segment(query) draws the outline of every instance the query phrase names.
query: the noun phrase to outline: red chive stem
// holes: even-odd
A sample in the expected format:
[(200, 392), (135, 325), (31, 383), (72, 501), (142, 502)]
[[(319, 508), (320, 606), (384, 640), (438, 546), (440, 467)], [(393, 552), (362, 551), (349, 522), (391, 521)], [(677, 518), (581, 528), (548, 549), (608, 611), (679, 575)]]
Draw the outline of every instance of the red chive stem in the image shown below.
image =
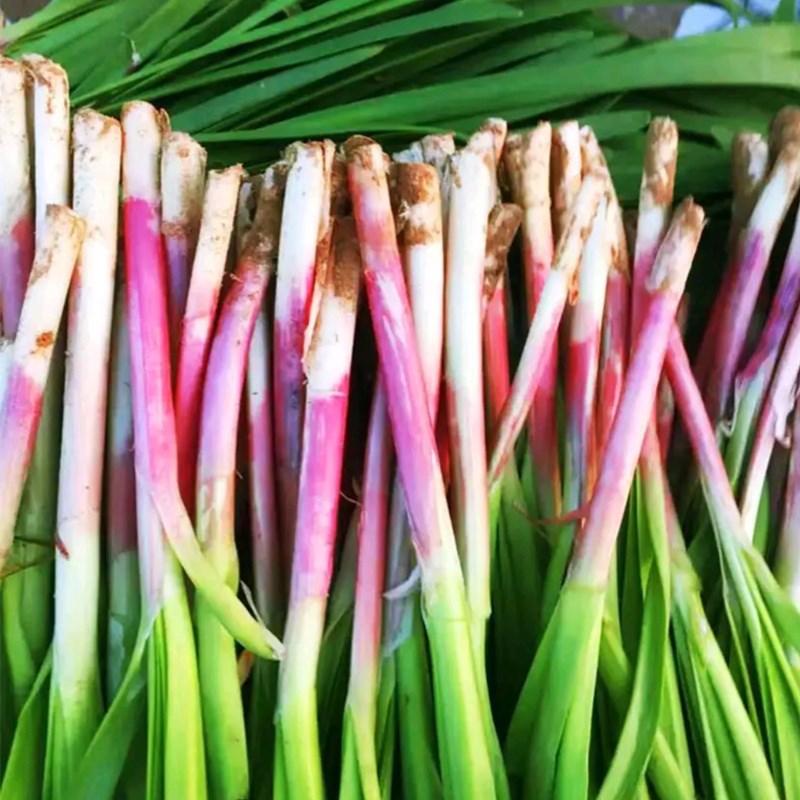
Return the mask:
[(182, 500), (189, 514), (193, 516), (195, 507), (197, 465), (204, 383), (212, 341), (222, 281), (225, 270), (242, 173), (240, 165), (209, 173), (203, 204), (202, 217), (181, 328), (174, 397), (178, 456), (179, 482)]
[(173, 369), (177, 370), (178, 351), (192, 268), (202, 214), (207, 156), (206, 151), (188, 134), (170, 131), (165, 134), (162, 145), (161, 165), (162, 207), (162, 220), (161, 231), (164, 242), (168, 279), (168, 313)]
[(588, 238), (605, 186), (603, 176), (590, 172), (585, 178), (571, 210), (567, 224), (533, 319), (507, 402), (502, 412), (495, 434), (489, 470), (489, 487), (502, 477), (503, 470), (527, 417), (546, 364), (542, 357), (555, 343), (560, 322), (585, 243)]
[(747, 333), (775, 240), (784, 218), (800, 184), (800, 111), (794, 111), (791, 124), (787, 121), (780, 134), (780, 150), (746, 227), (739, 238), (730, 270), (729, 286), (718, 295), (712, 310), (711, 322), (714, 340), (712, 347), (713, 355), (708, 362), (708, 373), (705, 385), (705, 394), (712, 419), (719, 420), (726, 413), (736, 371), (739, 367)]
[[(522, 248), (528, 319), (529, 325), (532, 321), (553, 262), (553, 228), (551, 220), (550, 177), (552, 130), (549, 123), (543, 122), (525, 134), (513, 134), (508, 137), (504, 155), (504, 162), (511, 186), (512, 199), (523, 209), (523, 239)], [(528, 431), (538, 503), (542, 517), (553, 518), (561, 512), (561, 476), (559, 447), (557, 433), (557, 392), (558, 372), (557, 343), (554, 342), (549, 351), (542, 356), (545, 361), (542, 376), (531, 407)]]
[(474, 666), (464, 586), (429, 414), (422, 369), (397, 244), (382, 151), (376, 143), (357, 136), (347, 142), (349, 186), (355, 213), (369, 303), (392, 427), (399, 470), (412, 527), (412, 535), (419, 565), (433, 667), (436, 703), (449, 711), (446, 715), (436, 714), (445, 790), (463, 797), (493, 797), (494, 783)]
[(203, 593), (231, 634), (255, 653), (269, 658), (281, 652), (281, 645), (264, 627), (249, 615), (232, 590), (222, 582), (199, 548), (190, 519), (180, 498), (175, 420), (171, 385), (166, 290), (166, 266), (160, 233), (159, 158), (162, 131), (165, 125), (164, 117), (147, 103), (130, 103), (123, 107), (123, 199), (127, 303), (130, 331), (136, 467), (138, 479), (146, 485), (162, 523), (170, 545), (197, 589)]
[(275, 446), (282, 545), (288, 575), (291, 571), (302, 442), (304, 391), (303, 357), (306, 333), (311, 313), (320, 222), (330, 200), (325, 195), (324, 149), (322, 143), (297, 143), (287, 150), (286, 159), (289, 164), (283, 210), (276, 285), (274, 328), (273, 398)]
[(59, 325), (66, 301), (70, 281), (85, 232), (85, 223), (67, 207), (54, 205), (48, 208), (24, 299), (7, 379), (5, 395), (0, 416), (0, 474), (4, 475), (0, 487), (0, 571), (5, 564), (13, 542), (15, 523), (32, 454), (42, 407), (42, 401)]
[(657, 387), (677, 309), (700, 237), (704, 220), (703, 210), (690, 200), (685, 200), (677, 210), (659, 250), (647, 281), (642, 287), (650, 296), (631, 358), (619, 407), (611, 432), (584, 528), (577, 537), (570, 572), (572, 578), (601, 588), (605, 586), (630, 487), (648, 427), (651, 421)]
[(33, 199), (31, 182), (30, 145), (27, 123), (25, 73), (24, 65), (3, 57), (0, 61), (0, 150), (3, 154), (3, 185), (0, 191), (0, 329), (6, 337), (13, 337), (16, 333), (33, 258), (34, 240), (33, 213)]
[(317, 667), (333, 566), (355, 321), (358, 296), (360, 261), (354, 223), (350, 218), (338, 218), (335, 223), (333, 265), (322, 301), (306, 361), (307, 384), (299, 492), (304, 501), (298, 506), (289, 608), (286, 627), (286, 654), (280, 670), (278, 706), (276, 720), (284, 779), (292, 785), (292, 793), (310, 799), (323, 797), (320, 753), (316, 724), (316, 701), (314, 691)]

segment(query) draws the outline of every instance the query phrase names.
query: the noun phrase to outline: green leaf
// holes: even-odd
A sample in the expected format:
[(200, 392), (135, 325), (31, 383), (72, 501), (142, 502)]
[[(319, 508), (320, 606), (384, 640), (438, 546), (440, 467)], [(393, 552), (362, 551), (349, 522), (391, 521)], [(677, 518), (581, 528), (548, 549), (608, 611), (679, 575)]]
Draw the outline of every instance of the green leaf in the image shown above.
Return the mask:
[(285, 71), (220, 95), (203, 103), (196, 104), (192, 108), (174, 115), (173, 124), (177, 129), (194, 130), (206, 130), (218, 125), (223, 121), (240, 117), (274, 99), (291, 92), (300, 90), (313, 83), (378, 55), (384, 49), (378, 45), (358, 49)]

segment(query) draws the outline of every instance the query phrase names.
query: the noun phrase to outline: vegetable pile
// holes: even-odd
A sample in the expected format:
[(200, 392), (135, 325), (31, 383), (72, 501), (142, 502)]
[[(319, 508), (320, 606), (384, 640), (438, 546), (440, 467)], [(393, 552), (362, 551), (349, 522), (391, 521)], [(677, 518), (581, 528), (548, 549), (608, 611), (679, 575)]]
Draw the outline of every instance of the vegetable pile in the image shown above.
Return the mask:
[(0, 692), (0, 797), (91, 798), (569, 798), (800, 798), (800, 414), (793, 414), (800, 363), (800, 226), (787, 220), (800, 188), (800, 109), (787, 106), (772, 119), (768, 136), (742, 131), (731, 140), (732, 210), (727, 252), (715, 252), (723, 279), (690, 361), (684, 335), (692, 311), (687, 284), (707, 219), (692, 198), (674, 202), (679, 128), (668, 116), (652, 119), (645, 141), (637, 214), (626, 215), (594, 128), (571, 121), (514, 132), (497, 116), (478, 124), (459, 148), (452, 133), (434, 132), (390, 154), (370, 137), (292, 142), (262, 173), (250, 175), (240, 165), (208, 170), (206, 150), (149, 102), (125, 102), (119, 121), (86, 107), (71, 115), (66, 72), (42, 55), (0, 60), (0, 475)]

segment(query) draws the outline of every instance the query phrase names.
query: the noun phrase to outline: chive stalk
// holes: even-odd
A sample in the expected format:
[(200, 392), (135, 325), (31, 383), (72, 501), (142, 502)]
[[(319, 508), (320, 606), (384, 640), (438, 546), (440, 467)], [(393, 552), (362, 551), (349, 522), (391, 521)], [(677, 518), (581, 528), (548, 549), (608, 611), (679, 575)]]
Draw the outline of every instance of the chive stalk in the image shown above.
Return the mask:
[(358, 527), (358, 550), (349, 683), (344, 715), (344, 735), (341, 778), (339, 794), (341, 799), (362, 797), (368, 800), (380, 800), (381, 794), (376, 738), (377, 708), (381, 655), (382, 603), (387, 543), (388, 497), (390, 482), (392, 443), (385, 393), (379, 380), (372, 402), (364, 467)]
[(446, 245), (445, 322), (445, 361), (444, 376), (452, 460), (452, 509), (455, 532), (463, 569), (472, 622), (472, 639), (476, 669), (482, 670), (485, 662), (485, 626), (490, 610), (489, 570), (490, 566), (485, 421), (483, 398), (482, 342), (481, 327), (485, 259), (489, 215), (495, 201), (495, 146), (491, 130), (485, 129), (474, 135), (466, 146), (451, 157), (450, 164), (453, 179), (450, 197), (448, 229)]
[[(435, 739), (431, 681), (418, 586), (414, 581), (415, 558), (402, 484), (398, 474), (393, 482), (388, 533), (380, 695), (392, 699), (378, 727), (386, 728), (392, 721), (390, 714), (396, 714), (399, 737), (400, 764), (403, 786), (417, 787), (421, 798), (436, 798), (442, 795)], [(426, 395), (428, 419), (434, 424), (439, 407), (444, 331), (444, 253), (442, 237), (443, 203), (435, 165), (419, 163), (401, 164), (396, 167), (396, 182), (400, 208), (398, 226), (403, 266)], [(388, 758), (389, 741), (383, 745), (382, 759)]]
[(119, 122), (84, 108), (74, 116), (73, 207), (87, 225), (72, 283), (67, 332), (69, 353), (66, 368), (56, 535), (60, 544), (56, 552), (56, 595), (45, 795), (63, 798), (73, 778), (74, 770), (97, 729), (102, 713), (98, 642), (100, 571), (100, 514), (109, 357), (117, 252), (118, 203), (121, 151), (121, 132)]
[(161, 123), (154, 108), (144, 103), (132, 103), (125, 107), (122, 121), (128, 147), (123, 151), (123, 190), (126, 239), (127, 300), (131, 337), (137, 472), (147, 483), (170, 545), (195, 586), (213, 606), (232, 634), (255, 653), (264, 657), (273, 657), (281, 651), (280, 643), (248, 614), (233, 592), (220, 580), (198, 546), (191, 524), (179, 496), (177, 481), (177, 450), (174, 431), (174, 411), (170, 387), (163, 248), (159, 237), (153, 234), (151, 225), (159, 210), (157, 157), (160, 145)]
[(566, 222), (564, 235), (559, 243), (552, 268), (545, 283), (535, 315), (530, 327), (508, 399), (496, 427), (489, 469), (489, 490), (499, 479), (512, 452), (514, 444), (528, 414), (534, 394), (542, 377), (546, 363), (541, 356), (552, 347), (584, 246), (605, 189), (603, 177), (589, 172), (584, 179)]
[(274, 350), (279, 356), (274, 359), (273, 404), (275, 411), (275, 451), (278, 480), (278, 493), (283, 555), (288, 575), (292, 557), (302, 441), (304, 383), (302, 362), (306, 332), (310, 317), (315, 274), (315, 265), (321, 220), (329, 201), (325, 194), (324, 146), (320, 143), (297, 143), (287, 150), (286, 159), (289, 163), (281, 229), (287, 232), (281, 239), (277, 270), (274, 329)]
[[(234, 492), (239, 414), (251, 336), (277, 256), (283, 177), (280, 167), (266, 172), (253, 225), (244, 242), (230, 288), (224, 298), (209, 354), (203, 388), (197, 464), (197, 535), (205, 554), (228, 586), (235, 592), (239, 579), (239, 565), (234, 539)], [(249, 794), (249, 775), (243, 710), (239, 688), (235, 644), (201, 594), (196, 600), (195, 613), (198, 641), (198, 655), (205, 736), (211, 756), (208, 767), (211, 796), (235, 800)], [(207, 184), (207, 198), (192, 278), (192, 287), (198, 274), (198, 259), (210, 258), (203, 251), (210, 241), (225, 244), (216, 255), (225, 253), (232, 225), (240, 178), (238, 172), (223, 175), (225, 193), (213, 197), (218, 179), (212, 171)], [(213, 233), (206, 231), (206, 219), (213, 214)], [(187, 309), (193, 309), (191, 286)]]
[(209, 172), (205, 190), (201, 221), (182, 321), (175, 388), (176, 432), (178, 452), (179, 485), (183, 502), (190, 514), (194, 514), (202, 394), (225, 266), (232, 233), (236, 206), (243, 169), (239, 165)]
[[(69, 205), (70, 153), (69, 87), (65, 70), (42, 56), (32, 55), (22, 59), (26, 72), (26, 100), (29, 134), (32, 145), (35, 231), (34, 236), (37, 247), (44, 232), (44, 222), (49, 204)], [(55, 344), (33, 454), (17, 519), (15, 551), (20, 564), (35, 562), (52, 549), (55, 528), (64, 361), (64, 337), (54, 330)], [(15, 695), (20, 703), (29, 696), (52, 639), (53, 564), (49, 558), (3, 581), (3, 638)], [(32, 759), (24, 766), (39, 773), (40, 765)], [(44, 740), (44, 724), (41, 730), (42, 744)]]
[(445, 793), (464, 798), (493, 798), (496, 792), (473, 659), (468, 606), (434, 438), (433, 425), (429, 420), (424, 382), (399, 255), (381, 147), (367, 139), (357, 137), (347, 141), (348, 179), (355, 214), (374, 332), (378, 348), (381, 375), (385, 385), (399, 469), (420, 570), (425, 619), (432, 659), (437, 729)]
[[(511, 187), (511, 197), (523, 210), (522, 232), (523, 238), (522, 247), (528, 324), (532, 321), (553, 261), (553, 228), (551, 220), (550, 174), (552, 131), (550, 124), (543, 122), (525, 134), (509, 134), (504, 154), (504, 163)], [(547, 354), (543, 356), (546, 364), (534, 398), (530, 416), (528, 431), (539, 516), (553, 519), (560, 513), (562, 493), (561, 489), (560, 458), (557, 431), (557, 395), (558, 369), (557, 346), (555, 341)]]
[(9, 368), (0, 424), (0, 470), (4, 476), (0, 498), (0, 570), (4, 567), (11, 553), (16, 519), (19, 510), (25, 480), (31, 460), (37, 427), (41, 413), (43, 397), (59, 322), (61, 318), (72, 273), (83, 238), (85, 225), (79, 217), (64, 206), (48, 207), (21, 311), (18, 330), (14, 341), (12, 362)]
[(351, 365), (360, 272), (361, 267), (354, 225), (350, 218), (339, 218), (335, 224), (333, 243), (334, 255), (306, 361), (307, 380), (299, 495), (305, 501), (298, 506), (290, 598), (285, 634), (286, 652), (281, 664), (276, 715), (276, 749), (274, 790), (277, 797), (313, 799), (324, 797), (315, 694), (316, 673), (332, 571)]
[(123, 270), (118, 269), (111, 348), (108, 406), (105, 525), (107, 533), (108, 607), (105, 690), (110, 702), (115, 697), (121, 685), (135, 647), (140, 616), (139, 568), (137, 546), (136, 482), (134, 464), (134, 438), (131, 387), (131, 368)]
[(171, 357), (173, 365), (177, 365), (178, 349), (181, 336), (181, 324), (185, 310), (198, 234), (201, 224), (207, 156), (205, 150), (191, 137), (184, 133), (169, 131), (163, 136), (160, 170), (160, 181), (162, 188), (162, 221), (161, 230), (164, 243), (168, 278), (168, 316), (170, 327)]
[[(704, 217), (701, 208), (686, 200), (676, 213), (644, 288), (651, 296), (632, 355), (617, 415), (610, 434), (585, 525), (578, 537), (566, 583), (528, 677), (508, 735), (506, 752), (510, 773), (524, 779), (524, 796), (550, 796), (568, 790), (575, 796), (584, 796), (588, 790), (589, 727), (606, 588), (618, 531), (641, 448), (652, 413), (659, 378), (674, 317), (699, 239)], [(543, 715), (545, 697), (550, 702), (556, 693), (560, 699)]]
[[(719, 420), (726, 411), (757, 297), (779, 229), (800, 185), (800, 154), (798, 147), (800, 132), (800, 112), (793, 112), (794, 116), (781, 117), (778, 139), (780, 149), (746, 227), (739, 238), (730, 270), (730, 289), (720, 294), (715, 304), (719, 310), (712, 308), (712, 326), (715, 342), (711, 346), (714, 354), (710, 361), (705, 393), (712, 419)], [(718, 315), (717, 324), (713, 323), (714, 315)]]
[(2, 302), (0, 318), (4, 335), (11, 338), (15, 335), (33, 257), (34, 237), (33, 214), (33, 198), (31, 182), (30, 144), (27, 126), (25, 82), (25, 70), (22, 64), (3, 57), (0, 61), (0, 119), (0, 150), (5, 154), (2, 177), (4, 190), (0, 194), (0, 298)]

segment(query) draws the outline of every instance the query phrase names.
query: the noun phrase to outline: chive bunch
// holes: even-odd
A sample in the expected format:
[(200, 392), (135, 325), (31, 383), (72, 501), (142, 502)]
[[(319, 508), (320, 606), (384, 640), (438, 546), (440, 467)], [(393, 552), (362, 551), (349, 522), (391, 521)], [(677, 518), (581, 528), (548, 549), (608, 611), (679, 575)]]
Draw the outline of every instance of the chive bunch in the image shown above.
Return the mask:
[[(702, 253), (706, 213), (693, 199), (674, 200), (681, 143), (674, 120), (658, 116), (647, 129), (637, 212), (625, 213), (596, 131), (573, 121), (511, 132), (503, 118), (486, 118), (459, 147), (452, 134), (432, 133), (390, 155), (371, 137), (295, 142), (259, 175), (236, 165), (209, 171), (205, 149), (149, 102), (126, 102), (119, 121), (84, 107), (71, 116), (66, 72), (43, 56), (0, 60), (0, 233), (0, 620), (0, 798), (419, 798), (794, 798), (800, 795), (800, 643), (796, 384), (800, 370), (800, 267), (795, 205), (800, 185), (800, 110), (787, 106), (773, 118), (768, 135), (737, 134), (731, 152), (733, 199), (726, 249)], [(718, 287), (714, 306), (694, 313), (689, 295), (695, 279)]]

